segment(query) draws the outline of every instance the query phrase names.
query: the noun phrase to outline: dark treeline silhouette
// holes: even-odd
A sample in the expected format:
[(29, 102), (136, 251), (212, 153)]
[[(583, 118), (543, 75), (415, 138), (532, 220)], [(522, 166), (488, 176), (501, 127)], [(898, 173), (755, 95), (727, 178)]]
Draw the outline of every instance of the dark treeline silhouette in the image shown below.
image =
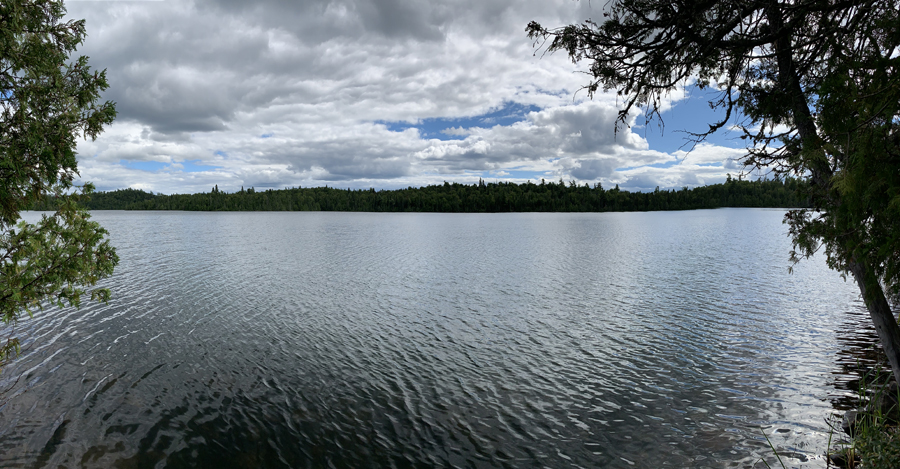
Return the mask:
[[(175, 210), (198, 211), (351, 211), (374, 212), (584, 212), (681, 210), (726, 207), (765, 207), (782, 208), (806, 206), (803, 182), (792, 178), (772, 180), (740, 181), (729, 177), (726, 183), (679, 190), (656, 190), (652, 192), (629, 192), (615, 188), (607, 190), (596, 184), (592, 187), (586, 184), (550, 182), (516, 184), (503, 182), (466, 185), (455, 183), (394, 190), (355, 190), (324, 187), (257, 191), (253, 188), (232, 193), (219, 190), (217, 186), (207, 193), (162, 195), (131, 189), (94, 193), (85, 204), (91, 210)], [(53, 210), (53, 200), (49, 199), (34, 206), (35, 210)]]

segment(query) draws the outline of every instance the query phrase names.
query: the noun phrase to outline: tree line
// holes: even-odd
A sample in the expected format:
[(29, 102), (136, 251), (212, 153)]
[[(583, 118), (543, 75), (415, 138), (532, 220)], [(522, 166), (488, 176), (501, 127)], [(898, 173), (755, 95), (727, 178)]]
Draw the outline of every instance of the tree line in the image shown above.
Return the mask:
[[(791, 178), (751, 181), (729, 178), (725, 183), (677, 190), (655, 190), (651, 192), (628, 192), (617, 187), (607, 190), (597, 183), (593, 186), (562, 181), (518, 184), (510, 182), (480, 182), (471, 185), (451, 183), (393, 190), (354, 190), (329, 187), (273, 189), (258, 191), (253, 188), (230, 193), (214, 187), (207, 193), (163, 195), (136, 189), (126, 189), (93, 193), (83, 204), (90, 210), (172, 210), (195, 211), (350, 211), (373, 212), (586, 212), (683, 210), (725, 207), (754, 207), (795, 208), (809, 206), (803, 194), (807, 186), (802, 180)], [(55, 210), (55, 201), (52, 197), (32, 207), (36, 210)]]

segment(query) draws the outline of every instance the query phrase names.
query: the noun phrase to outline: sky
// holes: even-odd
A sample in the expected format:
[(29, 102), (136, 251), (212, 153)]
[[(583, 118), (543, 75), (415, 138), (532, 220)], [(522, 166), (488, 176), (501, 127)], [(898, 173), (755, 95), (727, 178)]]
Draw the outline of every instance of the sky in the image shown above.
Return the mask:
[(395, 189), (444, 183), (559, 180), (639, 191), (688, 187), (718, 183), (742, 170), (738, 160), (745, 152), (736, 132), (722, 131), (689, 151), (685, 131), (702, 132), (714, 118), (703, 92), (687, 83), (667, 97), (662, 120), (647, 125), (637, 112), (616, 134), (615, 122), (621, 101), (614, 92), (598, 93), (591, 100), (581, 88), (588, 83), (587, 63), (573, 64), (564, 53), (547, 54), (526, 36), (525, 26), (534, 19), (548, 28), (602, 17), (602, 2), (566, 0), (308, 0), (293, 2), (277, 0), (67, 1), (68, 19), (85, 19), (88, 36), (76, 54), (89, 56), (92, 68), (106, 70), (110, 86), (102, 99), (115, 101), (119, 116), (96, 141), (78, 141), (80, 181), (90, 181), (102, 191), (131, 187), (165, 194), (207, 192), (214, 186), (230, 192), (246, 188), (320, 187)]

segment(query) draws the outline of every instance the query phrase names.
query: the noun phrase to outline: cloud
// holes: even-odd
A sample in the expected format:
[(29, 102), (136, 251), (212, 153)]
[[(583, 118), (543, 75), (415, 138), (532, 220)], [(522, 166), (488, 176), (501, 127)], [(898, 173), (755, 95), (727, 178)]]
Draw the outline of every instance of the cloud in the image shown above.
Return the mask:
[[(423, 2), (408, 0), (313, 0), (304, 2), (213, 0), (189, 0), (182, 2), (76, 2), (67, 4), (70, 18), (86, 18), (89, 37), (78, 53), (90, 56), (91, 66), (107, 70), (110, 87), (103, 98), (116, 101), (120, 117), (95, 141), (78, 144), (81, 176), (104, 190), (135, 186), (165, 193), (205, 191), (217, 183), (220, 188), (308, 186), (339, 183), (343, 186), (389, 188), (492, 177), (518, 182), (548, 176), (606, 183), (651, 178), (675, 184), (712, 179), (713, 170), (700, 168), (694, 177), (685, 168), (725, 161), (736, 154), (714, 146), (698, 148), (686, 158), (691, 165), (670, 166), (685, 155), (652, 148), (646, 139), (625, 125), (615, 132), (618, 104), (615, 94), (599, 94), (591, 102), (579, 91), (587, 78), (563, 54), (537, 55), (523, 28), (531, 19), (555, 26), (601, 16), (590, 2), (470, 0)], [(678, 106), (689, 93), (678, 89), (663, 106)]]
[(586, 159), (586, 160), (577, 160), (578, 166), (571, 170), (571, 175), (577, 179), (586, 180), (590, 180), (609, 179), (613, 174), (616, 168), (616, 161), (611, 159)]
[[(649, 150), (644, 139), (624, 127), (617, 135), (614, 130), (618, 109), (609, 104), (588, 101), (572, 105), (565, 105), (527, 114), (525, 120), (509, 125), (498, 125), (487, 128), (476, 127), (465, 129), (468, 135), (464, 141), (431, 142), (428, 148), (420, 152), (420, 156), (439, 171), (462, 171), (468, 168), (487, 170), (503, 168), (541, 160), (556, 160), (561, 167), (567, 165), (577, 170), (582, 176), (572, 175), (580, 179), (595, 179), (603, 176), (598, 173), (589, 178), (587, 172), (596, 171), (602, 167), (614, 169), (618, 167), (659, 163), (672, 160), (670, 155)], [(578, 165), (573, 164), (571, 160), (578, 160)]]
[(748, 150), (740, 148), (733, 148), (710, 144), (705, 142), (696, 145), (691, 152), (680, 150), (673, 153), (677, 158), (696, 165), (715, 163), (728, 164), (731, 162), (735, 162), (746, 156)]

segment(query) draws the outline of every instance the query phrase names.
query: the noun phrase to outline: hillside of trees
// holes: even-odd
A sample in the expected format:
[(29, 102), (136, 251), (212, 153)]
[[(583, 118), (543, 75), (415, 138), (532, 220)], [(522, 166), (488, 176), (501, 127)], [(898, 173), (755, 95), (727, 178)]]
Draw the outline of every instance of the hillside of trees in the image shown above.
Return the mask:
[[(808, 204), (803, 197), (804, 183), (797, 179), (742, 181), (729, 178), (726, 183), (679, 190), (656, 190), (652, 192), (629, 192), (615, 188), (607, 190), (598, 185), (578, 185), (573, 181), (567, 184), (562, 181), (518, 184), (505, 182), (468, 185), (455, 183), (394, 190), (355, 190), (324, 187), (257, 191), (252, 188), (228, 194), (215, 187), (208, 193), (161, 195), (133, 189), (94, 193), (85, 205), (92, 210), (174, 210), (197, 211), (352, 211), (375, 212), (584, 212), (682, 210), (727, 207), (803, 207)], [(32, 208), (36, 210), (53, 210), (55, 201), (48, 199)]]

